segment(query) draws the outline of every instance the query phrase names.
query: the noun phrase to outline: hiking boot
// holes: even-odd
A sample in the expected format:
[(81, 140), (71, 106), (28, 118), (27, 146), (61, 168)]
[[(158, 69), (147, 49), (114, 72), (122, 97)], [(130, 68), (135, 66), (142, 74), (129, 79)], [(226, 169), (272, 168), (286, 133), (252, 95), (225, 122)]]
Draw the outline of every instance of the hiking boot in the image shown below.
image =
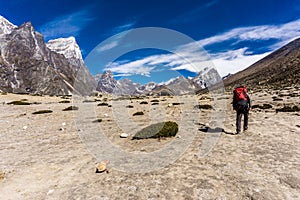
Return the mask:
[(248, 130), (248, 127), (244, 127), (244, 131)]

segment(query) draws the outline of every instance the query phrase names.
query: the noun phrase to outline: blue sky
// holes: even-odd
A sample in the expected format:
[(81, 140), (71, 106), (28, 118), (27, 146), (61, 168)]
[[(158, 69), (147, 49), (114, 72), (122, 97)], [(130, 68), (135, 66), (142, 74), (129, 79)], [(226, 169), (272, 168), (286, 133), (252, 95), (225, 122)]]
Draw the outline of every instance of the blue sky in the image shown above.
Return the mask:
[[(109, 69), (119, 78), (127, 77), (143, 83), (153, 80), (159, 82), (178, 75), (193, 76), (206, 66), (211, 66), (216, 68), (222, 76), (242, 70), (288, 42), (300, 36), (300, 0), (294, 0), (285, 1), (279, 0), (191, 0), (187, 1), (179, 0), (148, 0), (142, 1), (118, 0), (78, 0), (74, 1), (68, 0), (53, 0), (49, 1), (35, 0), (16, 0), (12, 1), (0, 0), (0, 14), (16, 25), (20, 25), (25, 22), (31, 21), (36, 30), (43, 34), (46, 42), (50, 39), (64, 37), (75, 36), (82, 52), (83, 58), (87, 60), (87, 65), (92, 74)], [(153, 49), (146, 45), (144, 50), (142, 43), (147, 42), (148, 33), (128, 40), (130, 30), (143, 27), (160, 27), (178, 32), (179, 36), (173, 36), (165, 38), (160, 38), (160, 33), (154, 33), (159, 42), (154, 41)], [(106, 59), (110, 53), (126, 46), (133, 46), (139, 43), (137, 47), (142, 48), (127, 52), (122, 48), (122, 54), (112, 60)], [(173, 43), (173, 46), (159, 49), (161, 41)], [(176, 40), (182, 40), (181, 33), (191, 39), (181, 43)]]

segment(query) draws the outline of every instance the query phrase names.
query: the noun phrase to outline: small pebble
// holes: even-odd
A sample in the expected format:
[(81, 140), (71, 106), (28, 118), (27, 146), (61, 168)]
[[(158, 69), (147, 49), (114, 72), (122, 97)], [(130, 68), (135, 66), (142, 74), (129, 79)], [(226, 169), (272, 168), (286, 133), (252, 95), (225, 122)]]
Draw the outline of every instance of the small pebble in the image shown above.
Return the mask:
[(121, 133), (120, 136), (122, 138), (127, 138), (129, 135), (126, 133)]
[(47, 194), (48, 195), (50, 195), (55, 191), (52, 189), (48, 191)]

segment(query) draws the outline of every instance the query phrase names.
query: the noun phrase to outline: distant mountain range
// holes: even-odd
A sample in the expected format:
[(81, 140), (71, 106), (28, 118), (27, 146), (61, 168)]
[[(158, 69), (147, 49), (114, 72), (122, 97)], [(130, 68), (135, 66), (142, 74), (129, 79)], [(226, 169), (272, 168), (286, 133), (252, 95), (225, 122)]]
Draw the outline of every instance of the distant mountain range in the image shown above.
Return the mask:
[(293, 41), (281, 48), (244, 70), (235, 74), (229, 74), (225, 77), (221, 78), (215, 69), (208, 67), (199, 72), (197, 76), (186, 78), (182, 76), (172, 79), (162, 84), (157, 84), (153, 82), (142, 85), (125, 78), (124, 79), (116, 80), (111, 72), (107, 71), (102, 74), (98, 74), (93, 77), (88, 70), (83, 61), (80, 49), (74, 37), (53, 39), (45, 43), (42, 34), (36, 32), (34, 28), (30, 22), (25, 23), (18, 27), (8, 21), (4, 17), (0, 16), (0, 92), (24, 93), (56, 95), (68, 95), (76, 93), (89, 94), (96, 91), (120, 95), (174, 95), (191, 94), (197, 91), (210, 87), (223, 80), (226, 87), (233, 87), (242, 84), (251, 87), (260, 87), (264, 86), (273, 87), (280, 87), (300, 84), (300, 38)]
[(140, 83), (134, 83), (130, 80), (125, 78), (120, 80), (115, 80), (115, 79), (111, 71), (107, 71), (102, 74), (97, 74), (96, 79), (98, 83), (96, 90), (101, 92), (114, 94), (119, 95), (142, 95), (140, 94), (147, 95), (175, 95), (192, 94), (199, 90), (203, 89), (212, 85), (222, 80), (217, 71), (213, 68), (205, 68), (195, 77), (187, 79), (183, 76), (178, 77), (170, 80), (162, 84), (157, 84), (153, 82), (148, 83), (142, 86)]

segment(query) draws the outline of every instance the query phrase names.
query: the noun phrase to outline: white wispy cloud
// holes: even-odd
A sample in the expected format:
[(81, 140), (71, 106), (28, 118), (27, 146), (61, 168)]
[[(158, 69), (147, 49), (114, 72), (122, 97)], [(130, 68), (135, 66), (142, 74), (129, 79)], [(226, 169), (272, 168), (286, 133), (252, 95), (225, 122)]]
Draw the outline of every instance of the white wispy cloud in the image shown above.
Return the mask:
[(110, 34), (114, 35), (113, 36), (104, 41), (100, 44), (97, 47), (97, 51), (100, 52), (101, 52), (113, 49), (113, 48), (118, 46), (120, 41), (121, 41), (123, 37), (128, 33), (125, 32), (133, 28), (136, 22), (134, 20), (133, 22), (127, 23), (116, 27), (112, 29), (111, 33)]
[(258, 61), (266, 56), (272, 52), (268, 52), (260, 54), (250, 54), (247, 52), (247, 48), (240, 48), (242, 49), (233, 50), (221, 53), (213, 54), (211, 56), (211, 61), (213, 65), (217, 70), (220, 75), (220, 76), (224, 76), (230, 73), (232, 74), (242, 70), (254, 63)]
[(136, 23), (136, 21), (132, 21), (121, 25), (114, 28), (113, 27), (112, 33), (115, 34), (125, 31), (132, 29), (135, 25)]
[[(153, 55), (138, 60), (122, 62), (115, 62), (107, 65), (107, 69), (110, 69), (114, 72), (126, 74), (140, 74), (149, 75), (151, 71), (162, 65), (174, 70), (186, 69), (192, 72), (199, 72), (205, 67), (211, 67), (215, 66), (221, 76), (227, 75), (229, 73), (235, 73), (242, 70), (266, 56), (276, 49), (282, 46), (288, 42), (300, 36), (300, 19), (285, 24), (273, 25), (267, 25), (235, 28), (226, 32), (178, 47), (175, 52), (168, 54)], [(245, 46), (244, 48), (229, 50), (230, 46), (226, 46), (227, 49), (218, 49), (218, 53), (211, 53), (209, 54), (202, 48), (211, 45), (228, 41), (232, 42), (232, 47), (240, 42), (264, 41), (274, 39), (276, 42), (266, 47), (267, 51), (263, 53), (250, 52), (249, 47)]]
[(96, 47), (98, 52), (102, 52), (113, 49), (113, 48), (118, 46), (120, 42), (124, 37), (125, 35), (126, 37), (127, 32), (123, 32), (116, 34), (102, 42)]
[(133, 75), (139, 74), (140, 75), (149, 76), (151, 71), (152, 70), (156, 67), (152, 66), (151, 66), (147, 64), (148, 62), (152, 60), (152, 58), (151, 57), (147, 57), (145, 58), (140, 60), (132, 61), (125, 63), (123, 61), (110, 63), (106, 66), (105, 70), (110, 70), (110, 71), (118, 73), (118, 74)]
[(118, 41), (112, 41), (112, 42), (99, 47), (99, 48), (96, 49), (100, 52), (108, 50), (113, 48), (117, 46), (118, 45)]
[[(204, 47), (213, 44), (219, 43), (230, 40), (236, 40), (236, 43), (243, 41), (265, 40), (274, 39), (279, 40), (280, 44), (287, 42), (300, 36), (300, 19), (284, 24), (276, 25), (263, 25), (259, 26), (243, 27), (235, 28), (223, 33), (191, 43), (180, 48), (194, 51), (200, 47)], [(275, 45), (271, 50), (278, 48), (278, 45)]]
[(48, 38), (49, 39), (60, 37), (73, 36), (78, 36), (80, 32), (89, 22), (93, 20), (93, 19), (89, 14), (87, 10), (83, 10), (81, 11), (76, 12), (66, 15), (60, 16), (45, 24), (39, 28), (38, 27), (38, 31), (42, 33), (47, 41)]

